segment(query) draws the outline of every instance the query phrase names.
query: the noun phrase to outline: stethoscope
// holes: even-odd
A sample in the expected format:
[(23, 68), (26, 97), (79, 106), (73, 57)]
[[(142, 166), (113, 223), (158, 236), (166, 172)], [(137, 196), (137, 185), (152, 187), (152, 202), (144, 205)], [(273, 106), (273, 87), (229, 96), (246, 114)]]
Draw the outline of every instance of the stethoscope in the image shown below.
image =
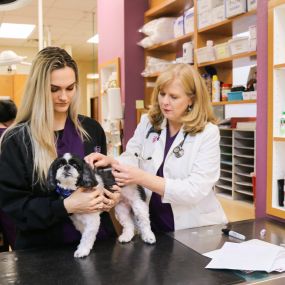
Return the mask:
[[(184, 155), (184, 151), (183, 146), (185, 141), (188, 134), (187, 131), (186, 133), (185, 131), (183, 140), (175, 147), (174, 147), (173, 151), (172, 151), (176, 158), (179, 158), (183, 156)], [(148, 131), (145, 138), (148, 139), (150, 134), (153, 133), (157, 133), (158, 135), (158, 139), (157, 139), (158, 141), (161, 133), (161, 130), (157, 130), (152, 126)], [(146, 158), (145, 158), (137, 153), (133, 154), (140, 160), (151, 160), (152, 158), (151, 156)], [(145, 145), (143, 144), (141, 153), (144, 153), (144, 149)]]

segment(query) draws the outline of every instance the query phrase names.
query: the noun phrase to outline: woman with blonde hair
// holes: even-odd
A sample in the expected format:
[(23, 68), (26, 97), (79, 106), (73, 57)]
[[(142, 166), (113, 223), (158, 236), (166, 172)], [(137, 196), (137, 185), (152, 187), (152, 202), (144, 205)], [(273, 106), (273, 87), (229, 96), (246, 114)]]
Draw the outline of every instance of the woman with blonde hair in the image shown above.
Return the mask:
[(152, 106), (147, 116), (143, 116), (135, 131), (134, 135), (128, 142), (124, 156), (137, 157), (139, 167), (120, 164), (113, 159), (99, 154), (90, 154), (86, 159), (91, 163), (95, 161), (95, 165), (104, 165), (111, 162), (114, 169), (113, 173), (119, 186), (135, 183), (143, 186), (148, 197), (152, 229), (157, 232), (168, 232), (181, 229), (224, 223), (228, 222), (224, 212), (213, 190), (213, 186), (219, 177), (220, 167), (219, 130), (215, 123), (216, 121), (214, 117), (205, 83), (195, 68), (186, 64), (175, 64), (158, 77), (153, 93)]
[[(99, 189), (86, 192), (84, 188), (80, 188), (64, 200), (56, 193), (47, 192), (46, 183), (47, 173), (50, 165), (56, 157), (67, 152), (78, 155), (82, 158), (95, 150), (100, 150), (101, 154), (106, 154), (106, 141), (104, 132), (99, 123), (92, 119), (78, 114), (79, 102), (78, 69), (76, 63), (65, 50), (57, 47), (47, 47), (39, 52), (33, 62), (26, 86), (22, 102), (14, 122), (4, 134), (1, 140), (0, 167), (0, 208), (13, 219), (17, 229), (17, 233), (14, 248), (19, 249), (41, 246), (49, 247), (54, 245), (79, 243), (80, 235), (75, 229), (69, 218), (70, 213), (84, 213), (108, 210), (118, 202), (120, 194), (104, 190), (104, 196)], [(103, 238), (115, 233), (107, 213), (101, 215), (101, 224), (98, 236)]]

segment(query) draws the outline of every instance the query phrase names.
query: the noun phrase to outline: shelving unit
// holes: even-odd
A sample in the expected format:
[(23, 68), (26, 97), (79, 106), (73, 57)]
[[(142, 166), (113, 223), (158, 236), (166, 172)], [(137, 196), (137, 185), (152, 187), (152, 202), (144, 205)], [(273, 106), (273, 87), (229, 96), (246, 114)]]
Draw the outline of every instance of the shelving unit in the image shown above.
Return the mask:
[[(214, 41), (214, 44), (225, 42), (232, 38), (233, 34), (233, 26), (235, 21), (256, 14), (256, 9), (243, 14), (233, 17), (212, 25), (199, 29), (198, 26), (197, 0), (194, 0), (194, 32), (183, 36), (160, 43), (145, 49), (145, 57), (150, 56), (166, 60), (174, 60), (182, 54), (182, 46), (184, 42), (192, 41), (195, 49), (206, 46), (206, 41), (210, 39)], [(188, 9), (192, 1), (188, 0), (150, 0), (150, 9), (144, 13), (145, 23), (160, 17), (176, 16), (175, 17), (183, 15), (184, 11)], [(201, 74), (205, 72), (205, 67), (210, 65), (216, 68), (219, 80), (228, 83), (233, 83), (233, 61), (244, 58), (256, 58), (256, 51), (251, 51), (232, 56), (227, 58), (201, 64), (198, 65), (194, 57), (194, 66), (198, 69)], [(151, 96), (153, 88), (152, 85), (155, 81), (159, 73), (155, 73), (146, 77), (145, 78), (145, 93), (144, 104), (146, 109), (151, 105)], [(240, 103), (254, 103), (257, 101), (250, 100), (250, 102), (244, 102), (240, 101)], [(217, 106), (217, 103), (212, 105)], [(225, 104), (218, 104), (222, 106)]]
[(278, 190), (277, 180), (285, 178), (285, 137), (282, 137), (279, 132), (279, 123), (281, 114), (285, 109), (285, 96), (284, 92), (285, 88), (285, 55), (284, 51), (285, 43), (285, 0), (269, 0), (268, 23), (268, 132), (267, 155), (267, 207), (266, 209), (268, 214), (285, 219), (285, 207), (279, 205)]
[(244, 130), (236, 129), (220, 129), (221, 138), (220, 142), (221, 158), (221, 172), (219, 181), (216, 183), (215, 188), (216, 193), (229, 197), (235, 200), (240, 200), (253, 202), (254, 198), (253, 191), (252, 177), (251, 173), (255, 172), (255, 131)]

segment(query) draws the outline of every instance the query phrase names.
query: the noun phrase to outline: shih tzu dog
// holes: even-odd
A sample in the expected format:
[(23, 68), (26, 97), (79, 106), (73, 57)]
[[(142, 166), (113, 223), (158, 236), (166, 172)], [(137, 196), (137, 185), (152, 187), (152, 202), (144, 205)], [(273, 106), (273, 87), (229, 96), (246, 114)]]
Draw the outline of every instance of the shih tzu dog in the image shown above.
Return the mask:
[[(144, 190), (141, 186), (132, 184), (134, 185), (127, 185), (121, 188), (121, 195), (122, 199), (115, 207), (115, 214), (117, 219), (122, 226), (123, 227), (122, 232), (118, 239), (121, 243), (131, 241), (135, 234), (135, 230), (137, 229), (143, 241), (149, 244), (154, 244), (156, 240), (155, 236), (151, 229), (149, 215), (149, 209), (147, 204), (145, 201), (145, 194)], [(135, 157), (121, 155), (120, 157), (116, 158), (120, 163), (122, 163), (134, 166), (138, 166), (138, 159)]]
[[(79, 187), (85, 187), (89, 188), (94, 187), (101, 183), (101, 179), (85, 161), (79, 157), (66, 152), (64, 155), (55, 159), (51, 165), (48, 172), (47, 183), (48, 189), (51, 191), (56, 191), (63, 199), (66, 198)], [(81, 214), (77, 214), (69, 215), (75, 227), (81, 234), (81, 240), (73, 256), (78, 258), (87, 256), (90, 252), (96, 239), (96, 237), (100, 224), (100, 211), (95, 213)]]
[[(56, 158), (49, 168), (47, 182), (49, 191), (55, 191), (64, 198), (68, 196), (79, 187), (91, 188), (100, 185), (112, 192), (112, 186), (116, 184), (110, 167), (104, 168), (98, 168), (94, 170), (82, 159), (75, 155), (66, 152), (63, 156)], [(117, 219), (123, 228), (122, 233), (117, 240), (123, 243), (131, 241), (135, 234), (136, 227), (141, 235), (142, 240), (147, 243), (152, 244), (156, 242), (155, 236), (151, 230), (149, 216), (148, 206), (143, 200), (143, 189), (135, 185), (130, 185), (122, 187), (121, 196), (121, 200), (115, 207), (115, 214)], [(100, 212), (95, 213), (81, 214), (73, 214), (70, 217), (75, 227), (82, 235), (81, 240), (73, 256), (80, 258), (88, 255), (93, 247), (100, 224)], [(122, 159), (119, 160), (122, 162), (127, 162)]]

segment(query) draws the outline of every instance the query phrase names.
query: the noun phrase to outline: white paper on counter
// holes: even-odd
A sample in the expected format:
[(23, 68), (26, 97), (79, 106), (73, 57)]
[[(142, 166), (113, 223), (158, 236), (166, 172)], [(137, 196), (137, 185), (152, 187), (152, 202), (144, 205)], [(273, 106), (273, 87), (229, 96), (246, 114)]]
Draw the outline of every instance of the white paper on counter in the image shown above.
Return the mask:
[(236, 270), (257, 271), (264, 271), (269, 272), (276, 271), (281, 272), (285, 271), (285, 248), (263, 241), (256, 239), (251, 240), (240, 243), (236, 243), (226, 242), (221, 249), (220, 249), (203, 254), (206, 256), (212, 258), (211, 262), (205, 268), (218, 269), (232, 269)]

